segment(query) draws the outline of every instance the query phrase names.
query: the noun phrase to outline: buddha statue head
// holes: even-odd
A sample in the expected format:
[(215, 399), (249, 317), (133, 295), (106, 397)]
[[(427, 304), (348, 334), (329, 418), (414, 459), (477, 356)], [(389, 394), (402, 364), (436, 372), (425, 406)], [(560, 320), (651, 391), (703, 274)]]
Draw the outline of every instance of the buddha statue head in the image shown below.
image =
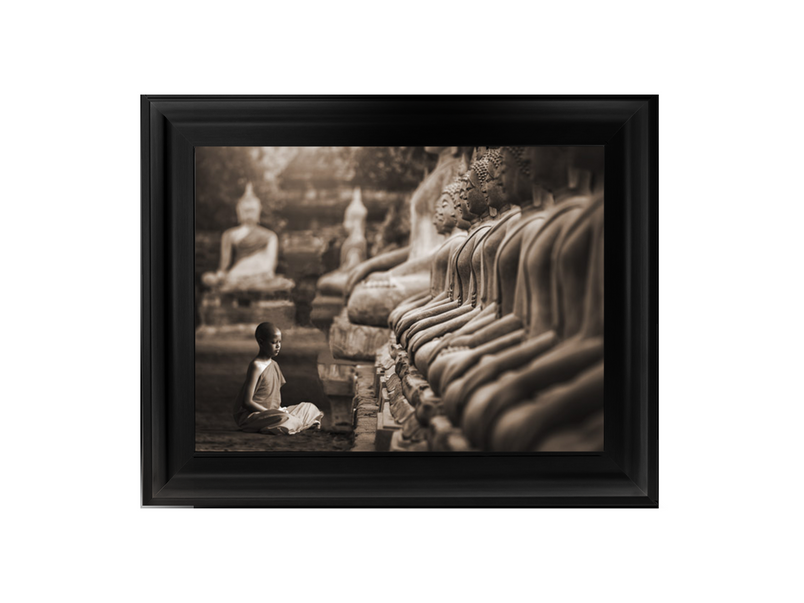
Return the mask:
[(492, 217), (509, 205), (504, 180), (505, 167), (503, 161), (503, 154), (501, 149), (492, 149), (485, 154), (483, 158), (485, 160), (484, 165), (479, 165), (479, 178), (481, 182), (481, 190), (488, 202), (489, 208), (489, 212)]
[(437, 233), (440, 234), (445, 234), (444, 216), (443, 205), (447, 197), (446, 191), (442, 193), (435, 205), (432, 221)]
[(460, 197), (461, 201), (461, 210), (464, 218), (471, 222), (475, 222), (488, 213), (489, 207), (488, 200), (483, 191), (488, 175), (488, 162), (484, 156), (473, 161), (468, 170), (461, 179)]
[(534, 188), (539, 187), (550, 193), (555, 193), (565, 189), (569, 183), (568, 171), (570, 147), (540, 146), (538, 147), (530, 147), (525, 151), (529, 159), (531, 180)]
[(243, 195), (238, 201), (236, 207), (237, 219), (240, 224), (252, 226), (259, 224), (261, 209), (261, 203), (254, 193), (252, 184), (249, 182)]
[(366, 226), (367, 209), (362, 202), (362, 195), (360, 187), (356, 187), (353, 191), (352, 200), (345, 210), (343, 225), (350, 237), (357, 236), (363, 236)]
[(500, 165), (498, 169), (501, 173), (502, 188), (505, 195), (507, 203), (523, 206), (529, 205), (533, 202), (532, 188), (531, 163), (525, 147), (512, 147), (508, 146), (500, 148)]
[(462, 230), (466, 230), (469, 226), (469, 222), (464, 219), (461, 213), (460, 202), (460, 179), (457, 179), (446, 187), (438, 201), (436, 209), (440, 214), (442, 223), (439, 232), (441, 234), (449, 235), (456, 227)]
[(583, 147), (571, 147), (568, 154), (570, 188), (580, 189), (590, 193), (593, 190), (602, 188), (604, 172), (604, 146), (585, 146)]

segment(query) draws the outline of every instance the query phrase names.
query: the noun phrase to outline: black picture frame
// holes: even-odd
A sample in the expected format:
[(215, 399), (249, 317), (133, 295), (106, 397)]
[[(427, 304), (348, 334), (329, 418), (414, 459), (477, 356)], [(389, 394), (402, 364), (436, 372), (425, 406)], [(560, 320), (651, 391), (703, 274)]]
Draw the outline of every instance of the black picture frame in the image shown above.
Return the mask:
[[(658, 96), (141, 96), (142, 275), (142, 472), (142, 505), (213, 507), (658, 507)], [(606, 343), (605, 446), (603, 453), (541, 454), (447, 453), (201, 453), (195, 451), (194, 383), (194, 151), (197, 146), (362, 146), (440, 144), (451, 145), (605, 145), (606, 247), (605, 269)]]

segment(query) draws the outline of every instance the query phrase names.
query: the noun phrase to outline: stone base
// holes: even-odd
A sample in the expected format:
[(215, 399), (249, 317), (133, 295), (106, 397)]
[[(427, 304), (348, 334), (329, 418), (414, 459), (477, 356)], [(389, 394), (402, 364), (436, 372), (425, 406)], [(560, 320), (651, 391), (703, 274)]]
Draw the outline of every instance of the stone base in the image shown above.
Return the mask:
[(352, 452), (375, 452), (377, 417), (379, 408), (372, 382), (373, 376), (368, 366), (357, 366), (356, 370), (357, 376), (357, 392), (355, 398), (355, 411), (356, 419), (354, 432), (355, 436)]
[(389, 340), (390, 329), (353, 324), (347, 319), (345, 309), (339, 316), (335, 318), (331, 327), (329, 341), (330, 349), (334, 358), (339, 359), (374, 361), (377, 350)]
[(202, 295), (200, 313), (202, 326), (219, 327), (230, 325), (249, 324), (258, 324), (262, 322), (272, 322), (281, 329), (288, 329), (294, 326), (296, 309), (289, 297), (289, 291), (251, 291), (207, 292)]
[(375, 450), (381, 452), (386, 452), (390, 450), (391, 440), (395, 431), (401, 430), (401, 426), (397, 423), (391, 413), (390, 402), (387, 389), (383, 388), (380, 406), (377, 416), (377, 426), (375, 436)]
[(344, 303), (342, 296), (332, 296), (317, 294), (312, 303), (311, 320), (317, 327), (329, 329), (335, 317), (343, 311)]
[(324, 362), (319, 354), (318, 373), (323, 385), (324, 392), (330, 402), (332, 431), (341, 432), (351, 432), (355, 427), (356, 393), (356, 368), (353, 363), (339, 362), (329, 362), (330, 358), (323, 358)]

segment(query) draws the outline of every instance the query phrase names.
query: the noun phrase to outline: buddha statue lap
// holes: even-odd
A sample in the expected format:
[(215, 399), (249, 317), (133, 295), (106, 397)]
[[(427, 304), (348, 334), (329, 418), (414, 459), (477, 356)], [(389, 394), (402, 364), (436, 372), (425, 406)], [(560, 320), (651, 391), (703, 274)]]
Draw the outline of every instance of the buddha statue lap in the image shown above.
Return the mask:
[(463, 160), (456, 147), (424, 147), (428, 152), (440, 155), (434, 171), (424, 179), (411, 197), (411, 233), (409, 246), (360, 264), (351, 271), (346, 284), (345, 293), (348, 297), (347, 310), (351, 323), (382, 327), (387, 327), (389, 315), (402, 301), (427, 292), (430, 285), (430, 268), (435, 251), (445, 238), (436, 232), (432, 222), (435, 204), (444, 188), (462, 170)]
[(202, 277), (204, 284), (215, 290), (224, 292), (233, 291), (277, 291), (288, 290), (293, 287), (293, 282), (275, 274), (278, 260), (278, 237), (274, 232), (260, 225), (261, 202), (254, 193), (252, 184), (248, 183), (245, 193), (238, 201), (236, 208), (239, 225), (223, 232), (221, 244), (221, 257), (218, 271), (205, 273)]
[(347, 237), (341, 246), (340, 255), (340, 264), (338, 269), (324, 275), (318, 280), (317, 287), (318, 292), (324, 295), (342, 296), (348, 276), (351, 270), (366, 259), (367, 243), (365, 236), (367, 209), (363, 204), (360, 188), (356, 187), (353, 192), (352, 200), (345, 210), (343, 225), (347, 233)]

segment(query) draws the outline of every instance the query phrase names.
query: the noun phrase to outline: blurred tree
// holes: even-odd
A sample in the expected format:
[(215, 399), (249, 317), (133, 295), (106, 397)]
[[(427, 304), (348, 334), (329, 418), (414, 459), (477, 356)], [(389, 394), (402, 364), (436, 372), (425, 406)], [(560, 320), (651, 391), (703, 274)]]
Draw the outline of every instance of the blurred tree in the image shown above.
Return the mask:
[(196, 152), (196, 229), (201, 230), (209, 230), (222, 231), (237, 224), (235, 208), (237, 201), (244, 193), (248, 182), (253, 184), (255, 194), (261, 200), (263, 210), (261, 222), (273, 230), (282, 231), (282, 225), (278, 217), (281, 203), (277, 190), (275, 180), (266, 169), (266, 158), (264, 149), (243, 147), (199, 147)]
[(428, 171), (433, 169), (437, 161), (436, 157), (424, 152), (424, 147), (361, 147), (356, 149), (352, 157), (354, 168), (354, 175), (352, 179), (352, 184), (367, 188), (371, 188), (392, 191), (411, 191), (420, 183)]

